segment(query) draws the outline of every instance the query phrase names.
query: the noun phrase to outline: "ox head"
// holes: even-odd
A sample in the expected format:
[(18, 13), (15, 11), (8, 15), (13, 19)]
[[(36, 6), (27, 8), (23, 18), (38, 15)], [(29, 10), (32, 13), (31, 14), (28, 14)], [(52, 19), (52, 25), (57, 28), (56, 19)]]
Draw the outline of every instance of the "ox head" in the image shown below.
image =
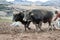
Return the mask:
[(31, 12), (27, 11), (24, 12), (24, 16), (23, 20), (26, 21), (31, 21), (31, 16), (35, 15)]
[(12, 21), (24, 20), (23, 19), (24, 16), (23, 12), (20, 12), (16, 14), (13, 14), (13, 20)]

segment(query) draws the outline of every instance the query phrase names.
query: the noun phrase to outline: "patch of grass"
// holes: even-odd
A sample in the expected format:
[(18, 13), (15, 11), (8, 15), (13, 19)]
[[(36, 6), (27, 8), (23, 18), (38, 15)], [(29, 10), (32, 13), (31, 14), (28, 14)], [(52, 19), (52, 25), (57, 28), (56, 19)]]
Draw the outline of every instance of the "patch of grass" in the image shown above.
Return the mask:
[(0, 17), (0, 22), (12, 22), (12, 20), (8, 19), (1, 19)]

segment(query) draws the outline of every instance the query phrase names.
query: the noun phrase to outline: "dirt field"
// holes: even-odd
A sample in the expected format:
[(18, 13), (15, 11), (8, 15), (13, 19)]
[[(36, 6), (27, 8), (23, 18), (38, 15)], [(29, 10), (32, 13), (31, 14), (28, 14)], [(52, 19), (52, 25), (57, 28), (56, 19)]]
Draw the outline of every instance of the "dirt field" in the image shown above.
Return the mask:
[[(8, 26), (12, 23), (6, 22), (0, 22), (0, 40), (60, 40), (60, 30), (51, 31), (47, 32), (48, 31), (44, 29), (43, 33), (42, 31), (38, 32), (37, 33), (34, 29), (36, 28), (32, 26), (35, 26), (31, 24), (30, 26), (33, 27), (32, 30), (30, 30), (24, 31), (24, 29), (23, 25), (20, 27), (16, 27)], [(44, 27), (45, 27), (45, 26), (44, 25)]]

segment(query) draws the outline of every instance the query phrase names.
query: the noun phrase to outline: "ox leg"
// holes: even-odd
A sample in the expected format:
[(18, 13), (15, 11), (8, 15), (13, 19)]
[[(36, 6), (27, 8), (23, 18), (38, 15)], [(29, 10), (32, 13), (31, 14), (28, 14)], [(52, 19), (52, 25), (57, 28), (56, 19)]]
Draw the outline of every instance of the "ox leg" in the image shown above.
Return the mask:
[(25, 31), (26, 31), (28, 27), (29, 31), (31, 28), (30, 27), (25, 25)]
[(51, 30), (55, 31), (56, 29), (56, 22), (53, 21), (51, 24), (51, 25), (53, 29)]
[(29, 24), (26, 24), (25, 27), (25, 31), (26, 31), (28, 27), (28, 30), (32, 30), (31, 29), (29, 26)]
[(38, 23), (40, 24), (35, 24), (36, 28), (36, 31), (40, 31), (38, 30), (39, 28), (42, 32), (41, 25), (42, 27), (42, 23)]
[(51, 25), (51, 21), (47, 22), (49, 23), (49, 27), (48, 30), (52, 30), (53, 32), (53, 26)]
[(31, 27), (30, 29), (29, 24), (28, 24), (25, 26), (29, 29), (27, 30), (31, 30)]
[(51, 22), (49, 20), (48, 25), (49, 23), (48, 30), (51, 30)]
[(30, 26), (29, 28), (30, 23), (30, 22), (26, 24), (26, 27), (29, 29), (27, 30), (31, 30)]
[(41, 29), (42, 23), (42, 22), (40, 22), (38, 26), (41, 31), (44, 31)]
[(38, 31), (38, 24), (35, 24), (36, 28), (36, 31)]
[(26, 24), (25, 26), (25, 32), (26, 30)]

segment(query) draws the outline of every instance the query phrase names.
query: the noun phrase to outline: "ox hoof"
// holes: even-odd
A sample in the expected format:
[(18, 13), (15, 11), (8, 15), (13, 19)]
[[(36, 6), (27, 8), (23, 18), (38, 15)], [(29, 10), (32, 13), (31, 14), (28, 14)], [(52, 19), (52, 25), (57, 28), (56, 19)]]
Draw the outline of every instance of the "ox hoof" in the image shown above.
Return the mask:
[(53, 29), (51, 28), (49, 28), (49, 31), (53, 31)]
[(31, 28), (27, 28), (30, 30), (31, 30)]
[(52, 30), (50, 27), (49, 30)]
[(44, 30), (40, 30), (43, 32), (44, 32)]
[(28, 30), (31, 30), (31, 28), (28, 28)]

